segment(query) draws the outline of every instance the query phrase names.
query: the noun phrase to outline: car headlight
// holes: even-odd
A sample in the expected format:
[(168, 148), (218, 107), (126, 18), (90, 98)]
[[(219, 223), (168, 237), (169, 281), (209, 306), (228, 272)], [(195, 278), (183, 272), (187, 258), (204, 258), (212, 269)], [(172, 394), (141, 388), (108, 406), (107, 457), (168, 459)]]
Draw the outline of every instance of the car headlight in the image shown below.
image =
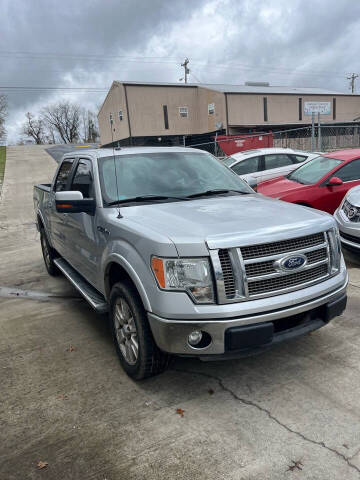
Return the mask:
[(331, 274), (337, 273), (340, 269), (341, 255), (341, 244), (339, 231), (337, 227), (335, 227), (328, 231), (328, 235), (330, 247), (331, 265)]
[(181, 259), (152, 257), (151, 266), (158, 285), (162, 290), (183, 291), (188, 292), (196, 303), (214, 303), (214, 294), (213, 283), (209, 260), (206, 258), (185, 258)]

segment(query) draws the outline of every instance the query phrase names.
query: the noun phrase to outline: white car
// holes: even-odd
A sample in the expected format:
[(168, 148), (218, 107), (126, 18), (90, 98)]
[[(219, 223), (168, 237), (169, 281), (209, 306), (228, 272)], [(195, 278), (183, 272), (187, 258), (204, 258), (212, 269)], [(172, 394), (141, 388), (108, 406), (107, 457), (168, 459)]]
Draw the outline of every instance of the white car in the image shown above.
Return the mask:
[(360, 254), (360, 186), (356, 186), (348, 191), (340, 205), (334, 214), (336, 220), (338, 225), (340, 235), (340, 239), (343, 246)]
[(257, 183), (286, 175), (296, 168), (303, 162), (321, 155), (318, 152), (312, 153), (299, 150), (295, 150), (288, 148), (261, 148), (263, 149), (250, 150), (236, 153), (224, 159), (224, 163), (242, 178), (252, 184)]

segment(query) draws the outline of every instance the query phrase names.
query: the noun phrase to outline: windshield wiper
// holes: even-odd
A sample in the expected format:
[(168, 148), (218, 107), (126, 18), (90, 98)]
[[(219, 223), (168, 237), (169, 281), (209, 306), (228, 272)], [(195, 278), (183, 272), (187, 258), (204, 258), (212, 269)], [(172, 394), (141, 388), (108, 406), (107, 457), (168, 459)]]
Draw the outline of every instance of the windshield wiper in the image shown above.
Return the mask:
[(119, 204), (134, 202), (142, 202), (154, 200), (165, 200), (170, 199), (183, 200), (187, 200), (187, 198), (185, 197), (165, 196), (159, 195), (142, 195), (140, 196), (132, 197), (114, 201), (108, 203), (108, 206), (111, 206)]
[(206, 191), (193, 194), (187, 196), (187, 198), (194, 198), (209, 195), (216, 194), (233, 193), (246, 194), (250, 192), (244, 192), (239, 190), (231, 189), (212, 189)]

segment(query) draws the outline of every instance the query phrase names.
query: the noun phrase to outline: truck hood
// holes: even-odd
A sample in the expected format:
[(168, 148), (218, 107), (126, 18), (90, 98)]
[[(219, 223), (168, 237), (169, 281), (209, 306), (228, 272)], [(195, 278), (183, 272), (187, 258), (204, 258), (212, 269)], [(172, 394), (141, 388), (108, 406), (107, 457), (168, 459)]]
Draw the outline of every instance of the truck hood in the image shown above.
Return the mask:
[(288, 193), (298, 192), (308, 189), (309, 185), (302, 184), (290, 180), (285, 177), (278, 178), (259, 183), (258, 186), (257, 191), (262, 194), (267, 196), (279, 198)]
[(236, 247), (251, 244), (271, 242), (283, 239), (294, 238), (322, 231), (335, 226), (335, 222), (329, 214), (301, 206), (280, 201), (257, 194), (240, 195), (238, 196), (219, 196), (182, 202), (176, 202), (146, 205), (122, 208), (121, 213), (128, 222), (136, 222), (138, 231), (142, 228), (150, 229), (169, 237), (175, 245), (179, 254), (184, 256), (207, 255), (207, 249)]

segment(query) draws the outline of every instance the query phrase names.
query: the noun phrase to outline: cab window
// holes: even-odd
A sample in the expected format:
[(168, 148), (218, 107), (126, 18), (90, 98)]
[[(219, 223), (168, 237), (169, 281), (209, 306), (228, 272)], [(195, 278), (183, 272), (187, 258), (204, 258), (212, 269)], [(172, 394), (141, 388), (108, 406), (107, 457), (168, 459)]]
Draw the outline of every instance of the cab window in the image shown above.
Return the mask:
[(83, 195), (84, 198), (94, 198), (94, 191), (91, 161), (87, 159), (80, 159), (76, 168), (70, 190), (75, 191), (80, 191)]
[(54, 189), (57, 192), (66, 190), (69, 177), (73, 164), (73, 159), (66, 159), (68, 160), (64, 160), (59, 170), (56, 180), (55, 184)]
[(243, 160), (239, 162), (235, 165), (230, 168), (238, 175), (243, 175), (253, 173), (258, 171), (259, 169), (260, 160), (261, 156), (258, 156), (250, 158)]

